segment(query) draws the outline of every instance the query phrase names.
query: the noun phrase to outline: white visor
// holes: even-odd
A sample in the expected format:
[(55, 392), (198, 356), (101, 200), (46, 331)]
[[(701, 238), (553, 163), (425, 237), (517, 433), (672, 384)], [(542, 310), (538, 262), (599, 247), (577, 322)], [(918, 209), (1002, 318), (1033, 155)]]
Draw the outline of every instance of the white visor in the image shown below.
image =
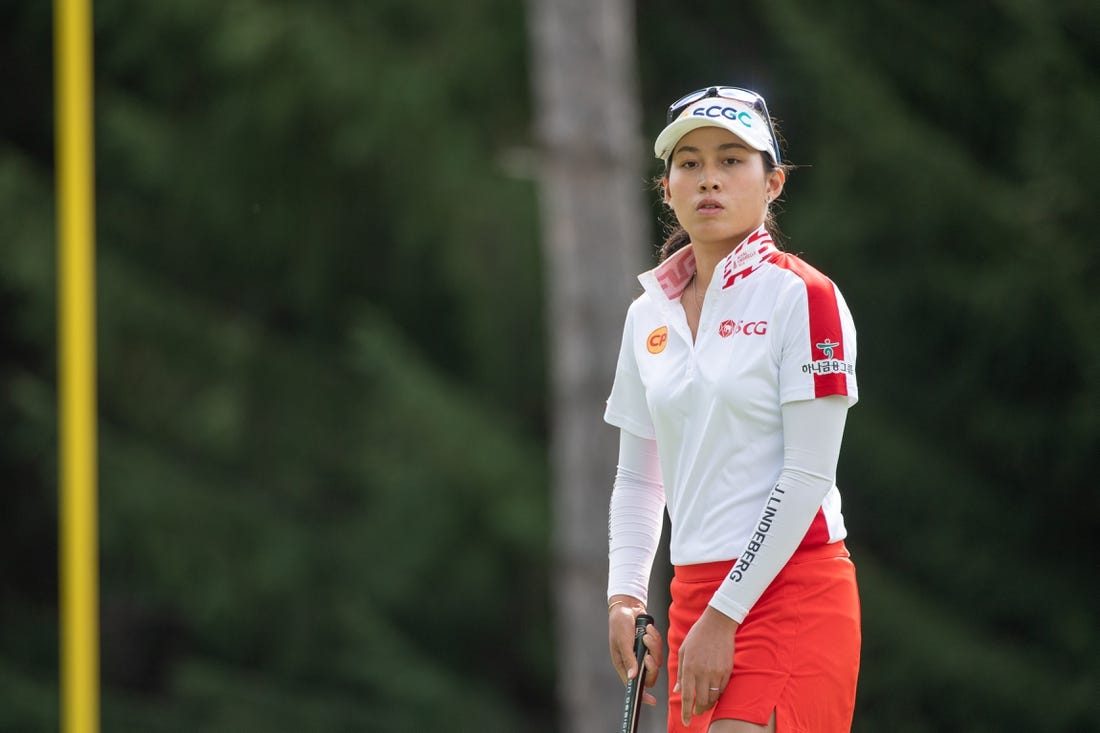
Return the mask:
[(775, 145), (768, 122), (748, 104), (720, 97), (707, 97), (685, 108), (681, 114), (664, 128), (655, 141), (654, 152), (657, 158), (667, 161), (680, 139), (690, 131), (707, 126), (714, 126), (729, 130), (751, 147), (767, 154), (775, 161)]

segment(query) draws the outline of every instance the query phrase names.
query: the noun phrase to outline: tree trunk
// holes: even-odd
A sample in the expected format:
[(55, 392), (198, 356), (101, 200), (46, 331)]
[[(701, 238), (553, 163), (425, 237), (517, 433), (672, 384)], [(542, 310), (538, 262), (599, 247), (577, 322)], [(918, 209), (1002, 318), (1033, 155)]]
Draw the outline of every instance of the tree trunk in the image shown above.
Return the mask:
[[(606, 733), (617, 728), (624, 691), (609, 662), (605, 608), (607, 569), (607, 509), (617, 453), (617, 431), (601, 421), (613, 377), (626, 309), (640, 291), (635, 275), (647, 266), (651, 243), (646, 191), (645, 151), (640, 134), (639, 92), (636, 84), (633, 5), (629, 0), (530, 0), (528, 12), (539, 158), (540, 198), (548, 307), (552, 429), (551, 448), (555, 620), (561, 729), (570, 733)], [(664, 710), (643, 710), (643, 731), (664, 731)]]

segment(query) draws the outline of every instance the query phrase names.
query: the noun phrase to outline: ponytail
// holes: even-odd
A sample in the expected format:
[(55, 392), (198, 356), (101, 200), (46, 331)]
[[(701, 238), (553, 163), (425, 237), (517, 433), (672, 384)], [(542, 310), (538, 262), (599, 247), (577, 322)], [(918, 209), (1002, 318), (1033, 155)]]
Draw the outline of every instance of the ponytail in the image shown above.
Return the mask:
[(671, 228), (666, 239), (659, 249), (658, 256), (658, 263), (663, 262), (674, 253), (690, 242), (690, 238), (687, 232), (679, 224)]

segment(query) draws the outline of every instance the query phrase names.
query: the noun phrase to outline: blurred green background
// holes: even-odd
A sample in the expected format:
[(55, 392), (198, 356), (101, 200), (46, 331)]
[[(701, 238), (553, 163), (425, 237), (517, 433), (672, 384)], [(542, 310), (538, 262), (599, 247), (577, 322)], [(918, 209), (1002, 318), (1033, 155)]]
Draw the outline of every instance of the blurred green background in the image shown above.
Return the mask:
[[(549, 400), (537, 186), (522, 162), (534, 143), (525, 5), (504, 0), (282, 0), (99, 0), (95, 3), (102, 672), (104, 731), (553, 731), (562, 729), (554, 698), (548, 459)], [(635, 11), (645, 139), (653, 139), (669, 99), (712, 82), (758, 87), (781, 123), (794, 164), (780, 218), (789, 246), (840, 283), (860, 329), (860, 403), (850, 415), (838, 481), (861, 580), (866, 638), (855, 731), (1100, 731), (1100, 577), (1100, 331), (1097, 178), (1100, 156), (1100, 4), (1084, 0), (969, 2), (757, 0), (741, 4), (636, 2)], [(0, 731), (50, 731), (58, 728), (56, 322), (51, 5), (0, 0), (0, 405)]]

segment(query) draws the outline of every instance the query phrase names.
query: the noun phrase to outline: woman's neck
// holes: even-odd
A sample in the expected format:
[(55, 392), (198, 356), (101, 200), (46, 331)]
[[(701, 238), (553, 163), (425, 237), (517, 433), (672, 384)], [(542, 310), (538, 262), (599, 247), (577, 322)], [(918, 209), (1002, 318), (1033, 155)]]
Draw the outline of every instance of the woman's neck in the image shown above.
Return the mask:
[(708, 285), (719, 262), (729, 255), (741, 240), (737, 242), (720, 244), (716, 243), (693, 243), (693, 251), (695, 258), (696, 269), (700, 276), (704, 287)]
[(715, 268), (719, 262), (729, 255), (738, 245), (756, 229), (755, 228), (733, 238), (714, 241), (699, 241), (691, 240), (697, 271), (702, 276), (703, 284), (709, 284)]

